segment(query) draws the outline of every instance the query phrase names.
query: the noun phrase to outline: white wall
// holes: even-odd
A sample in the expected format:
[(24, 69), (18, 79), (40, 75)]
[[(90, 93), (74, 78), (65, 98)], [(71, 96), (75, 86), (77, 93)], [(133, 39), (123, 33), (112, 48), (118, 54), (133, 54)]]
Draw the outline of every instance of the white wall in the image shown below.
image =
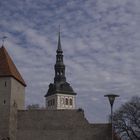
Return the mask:
[[(76, 96), (74, 95), (61, 94), (57, 93), (59, 94), (55, 94), (47, 97), (46, 100), (46, 105), (47, 109), (75, 109), (76, 108), (75, 101)], [(55, 104), (51, 106), (48, 106), (48, 101), (55, 99), (53, 100), (55, 100)], [(66, 99), (68, 99), (68, 105), (66, 105)], [(72, 99), (72, 105), (70, 105), (70, 99)]]

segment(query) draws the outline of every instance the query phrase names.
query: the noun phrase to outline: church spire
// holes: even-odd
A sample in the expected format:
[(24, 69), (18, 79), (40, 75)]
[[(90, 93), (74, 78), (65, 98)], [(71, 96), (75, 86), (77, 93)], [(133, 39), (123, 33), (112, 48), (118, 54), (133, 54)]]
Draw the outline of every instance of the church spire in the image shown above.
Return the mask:
[(58, 40), (58, 44), (57, 53), (63, 53), (61, 45), (61, 41), (60, 32), (60, 26), (59, 29)]
[(62, 82), (66, 82), (65, 71), (65, 66), (63, 62), (63, 53), (61, 45), (61, 41), (60, 37), (61, 39), (60, 34), (60, 26), (59, 28), (58, 43), (58, 45), (56, 53), (57, 53), (56, 56), (56, 63), (54, 67), (55, 69), (55, 74), (54, 83)]
[(50, 83), (49, 88), (46, 95), (45, 94), (46, 100), (46, 107), (49, 109), (75, 109), (75, 99), (76, 94), (73, 90), (73, 89), (70, 85), (66, 80), (65, 71), (65, 66), (63, 60), (63, 51), (61, 45), (60, 26), (59, 28), (58, 41), (58, 45), (56, 51), (56, 62), (54, 67), (55, 71), (54, 83)]

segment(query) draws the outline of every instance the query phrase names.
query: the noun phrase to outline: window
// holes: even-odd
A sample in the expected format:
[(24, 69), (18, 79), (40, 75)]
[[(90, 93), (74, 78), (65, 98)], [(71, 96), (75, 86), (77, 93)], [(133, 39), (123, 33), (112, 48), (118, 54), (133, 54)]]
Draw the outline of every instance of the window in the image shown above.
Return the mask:
[(66, 101), (65, 99), (66, 102), (66, 105), (68, 105), (68, 99), (66, 97)]
[(7, 82), (5, 82), (5, 88), (7, 86)]
[(52, 99), (48, 101), (48, 106), (51, 106), (55, 104), (55, 99)]
[(72, 99), (70, 99), (70, 105), (74, 104), (72, 103)]
[(51, 101), (49, 99), (48, 104), (48, 106), (51, 106)]
[(64, 98), (61, 98), (61, 104), (64, 104)]
[(3, 103), (6, 104), (6, 100), (4, 100)]

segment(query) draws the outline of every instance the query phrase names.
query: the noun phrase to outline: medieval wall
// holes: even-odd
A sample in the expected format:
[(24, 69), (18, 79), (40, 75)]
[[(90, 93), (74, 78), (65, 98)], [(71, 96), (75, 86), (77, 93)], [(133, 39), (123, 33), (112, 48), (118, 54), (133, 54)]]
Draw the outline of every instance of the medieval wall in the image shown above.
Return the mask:
[(12, 138), (15, 134), (12, 133), (15, 133), (16, 126), (13, 125), (15, 124), (14, 122), (16, 119), (16, 112), (17, 108), (15, 110), (13, 107), (15, 103), (19, 105), (15, 107), (17, 107), (20, 109), (24, 109), (24, 86), (19, 83), (18, 81), (11, 77), (0, 77), (0, 139), (10, 137), (11, 134)]
[(0, 138), (1, 138), (9, 136), (9, 124), (10, 108), (10, 96), (11, 84), (11, 80), (9, 78), (5, 77), (0, 77)]
[[(85, 118), (84, 116), (84, 112), (79, 110), (27, 110), (25, 111), (18, 111), (18, 115), (17, 132), (17, 139), (20, 140), (67, 140), (97, 140), (96, 129), (91, 125), (88, 122)], [(106, 136), (102, 137), (104, 139), (101, 139), (100, 134), (98, 136), (98, 140), (108, 140)], [(102, 128), (100, 131), (104, 132), (103, 131)], [(108, 126), (106, 125), (105, 125), (106, 127)]]
[(10, 140), (16, 140), (17, 128), (17, 104), (15, 103), (11, 106), (10, 113), (9, 126), (9, 136)]
[(24, 109), (25, 105), (24, 107), (25, 101), (25, 87), (23, 85), (13, 78), (11, 78), (11, 99), (10, 104), (13, 105), (15, 101), (17, 105), (17, 108), (21, 110), (22, 109)]

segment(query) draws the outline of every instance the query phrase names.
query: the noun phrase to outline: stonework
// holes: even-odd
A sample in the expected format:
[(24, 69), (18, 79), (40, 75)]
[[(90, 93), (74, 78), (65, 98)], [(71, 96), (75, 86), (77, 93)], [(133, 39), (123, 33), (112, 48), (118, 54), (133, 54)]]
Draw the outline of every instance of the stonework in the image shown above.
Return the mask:
[(18, 111), (18, 118), (17, 129), (18, 127), (17, 138), (19, 140), (68, 140), (112, 140), (109, 138), (110, 134), (109, 132), (110, 126), (107, 124), (103, 124), (99, 125), (95, 124), (95, 126), (88, 123), (88, 122), (84, 116), (84, 112), (81, 110), (29, 110), (26, 110), (22, 111)]
[[(0, 77), (0, 129), (1, 137), (9, 137), (9, 136), (11, 132), (10, 130), (13, 130), (13, 121), (15, 119), (13, 115), (14, 111), (14, 104), (16, 107), (16, 112), (18, 108), (19, 109), (24, 109), (25, 91), (25, 87), (20, 83), (18, 81), (11, 77)], [(11, 127), (12, 129), (10, 129)]]

